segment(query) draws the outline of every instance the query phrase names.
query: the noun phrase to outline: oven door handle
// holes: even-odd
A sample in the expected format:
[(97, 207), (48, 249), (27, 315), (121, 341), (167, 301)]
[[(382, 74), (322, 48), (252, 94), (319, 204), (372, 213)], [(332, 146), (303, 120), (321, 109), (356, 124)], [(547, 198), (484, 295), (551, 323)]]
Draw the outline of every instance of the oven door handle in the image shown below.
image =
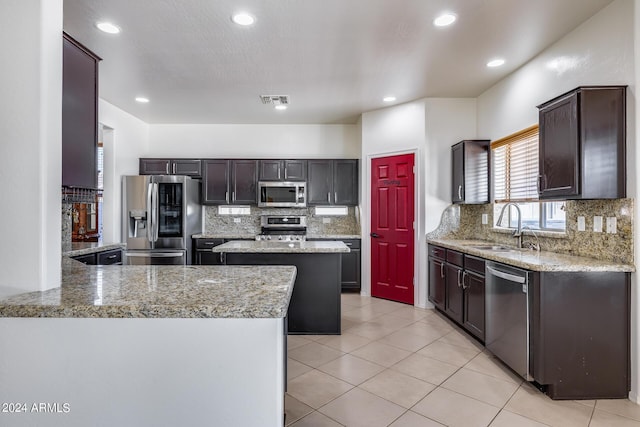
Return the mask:
[(497, 277), (513, 282), (521, 284), (523, 284), (526, 282), (526, 278), (524, 277), (511, 274), (497, 270), (491, 267), (487, 266), (486, 268), (489, 273)]

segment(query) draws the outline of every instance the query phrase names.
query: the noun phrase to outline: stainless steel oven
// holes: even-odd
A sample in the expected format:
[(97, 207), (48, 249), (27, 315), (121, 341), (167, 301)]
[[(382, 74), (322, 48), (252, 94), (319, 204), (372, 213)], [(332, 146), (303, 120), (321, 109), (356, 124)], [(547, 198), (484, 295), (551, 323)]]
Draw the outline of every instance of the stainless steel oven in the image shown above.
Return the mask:
[(531, 272), (514, 267), (494, 262), (487, 262), (485, 267), (486, 281), (486, 292), (485, 297), (486, 317), (485, 342), (486, 348), (526, 380), (533, 380), (532, 373), (530, 346), (530, 318), (531, 294), (528, 288), (531, 281)]
[(258, 207), (306, 207), (306, 182), (300, 182), (260, 181), (258, 184)]

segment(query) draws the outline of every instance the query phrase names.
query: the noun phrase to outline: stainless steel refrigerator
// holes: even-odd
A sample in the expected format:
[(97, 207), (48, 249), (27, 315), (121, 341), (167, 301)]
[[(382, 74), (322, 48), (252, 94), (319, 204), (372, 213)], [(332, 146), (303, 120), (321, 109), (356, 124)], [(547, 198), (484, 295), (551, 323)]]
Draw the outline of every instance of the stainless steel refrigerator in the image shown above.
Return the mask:
[(191, 264), (192, 250), (191, 235), (202, 232), (202, 208), (199, 202), (200, 182), (186, 176), (156, 175), (142, 175), (138, 176), (123, 176), (122, 201), (122, 224), (123, 242), (127, 244), (123, 259), (123, 265), (180, 265)]

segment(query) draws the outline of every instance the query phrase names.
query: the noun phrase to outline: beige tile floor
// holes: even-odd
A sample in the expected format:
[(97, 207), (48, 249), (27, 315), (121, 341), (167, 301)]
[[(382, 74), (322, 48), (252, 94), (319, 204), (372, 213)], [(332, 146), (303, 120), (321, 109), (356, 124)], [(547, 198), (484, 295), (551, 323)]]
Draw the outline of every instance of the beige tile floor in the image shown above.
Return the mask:
[(627, 400), (553, 401), (515, 375), (474, 340), (434, 310), (417, 309), (403, 304), (352, 294), (342, 294), (343, 333), (339, 336), (308, 336), (292, 335), (288, 337), (288, 391), (285, 401), (288, 425), (297, 427), (348, 426), (385, 426), (400, 427), (455, 426), (530, 427), (539, 426), (640, 427), (640, 406)]

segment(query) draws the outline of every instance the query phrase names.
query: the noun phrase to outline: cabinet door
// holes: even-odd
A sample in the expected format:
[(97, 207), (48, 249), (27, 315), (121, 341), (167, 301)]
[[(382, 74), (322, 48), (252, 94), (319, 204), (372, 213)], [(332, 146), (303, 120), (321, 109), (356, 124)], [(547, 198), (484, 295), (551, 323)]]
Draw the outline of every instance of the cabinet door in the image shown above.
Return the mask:
[[(349, 246), (350, 246), (350, 253), (342, 253), (342, 276), (341, 280), (342, 286), (342, 290), (360, 290), (361, 286), (361, 268), (360, 264), (361, 256), (361, 252), (359, 248), (353, 248), (354, 244), (350, 245), (348, 241), (343, 242)], [(359, 240), (358, 245), (359, 247)]]
[(203, 160), (203, 176), (202, 203), (206, 205), (229, 204), (229, 160)]
[(171, 161), (168, 159), (142, 159), (142, 157), (139, 161), (139, 174), (144, 175), (163, 175), (170, 174), (171, 170), (170, 163)]
[(62, 131), (62, 185), (66, 186), (97, 189), (97, 150), (98, 128), (98, 64), (99, 58), (89, 51), (66, 34), (64, 34), (63, 45)]
[(463, 325), (469, 332), (484, 342), (485, 337), (484, 333), (485, 329), (485, 277), (468, 271), (466, 271), (464, 277), (464, 320)]
[(574, 92), (552, 103), (541, 107), (539, 113), (539, 171), (540, 175), (539, 190), (541, 199), (549, 199), (575, 196), (579, 194), (579, 144), (577, 108), (578, 104), (578, 94)]
[(284, 160), (284, 181), (306, 181), (307, 177), (307, 160)]
[(257, 160), (233, 160), (231, 166), (231, 204), (257, 204)]
[(282, 168), (282, 160), (275, 160), (269, 159), (267, 160), (259, 160), (259, 180), (264, 181), (280, 181), (283, 179)]
[(428, 299), (437, 307), (443, 311), (445, 308), (445, 290), (446, 284), (445, 279), (446, 275), (445, 272), (446, 270), (444, 261), (438, 260), (430, 257), (428, 268), (429, 274), (428, 295)]
[(333, 181), (333, 162), (330, 160), (308, 160), (308, 175), (307, 194), (308, 198), (307, 203), (309, 205), (329, 205), (332, 203)]
[(195, 177), (200, 177), (202, 173), (202, 161), (195, 159), (181, 159), (177, 160), (171, 160), (171, 173), (175, 175), (183, 175)]
[(195, 259), (194, 261), (195, 265), (224, 265), (222, 253), (215, 253), (210, 251), (198, 250), (195, 253)]
[(465, 201), (464, 186), (465, 185), (464, 178), (464, 143), (461, 142), (454, 145), (451, 150), (452, 158), (452, 203), (461, 203)]
[(450, 264), (446, 264), (445, 283), (446, 283), (445, 300), (445, 311), (452, 319), (461, 324), (463, 320), (463, 301), (462, 276), (463, 272), (462, 268)]
[(357, 160), (335, 160), (333, 170), (334, 174), (333, 183), (333, 203), (339, 205), (358, 205), (358, 165)]

